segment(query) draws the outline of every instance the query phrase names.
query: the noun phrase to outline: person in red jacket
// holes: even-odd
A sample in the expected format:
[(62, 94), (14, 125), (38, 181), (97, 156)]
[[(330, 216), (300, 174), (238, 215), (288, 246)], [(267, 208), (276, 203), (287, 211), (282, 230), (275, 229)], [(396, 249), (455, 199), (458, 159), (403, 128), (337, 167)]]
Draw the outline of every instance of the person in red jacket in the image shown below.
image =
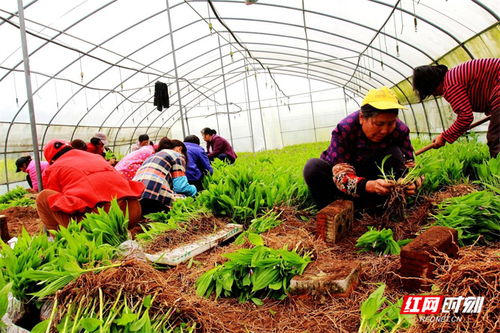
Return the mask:
[(452, 143), (468, 130), (474, 119), (473, 112), (480, 113), (491, 116), (487, 134), (487, 142), (491, 156), (496, 157), (500, 151), (500, 58), (492, 58), (488, 59), (477, 59), (468, 61), (449, 70), (446, 65), (426, 65), (415, 68), (413, 75), (413, 86), (422, 101), (430, 95), (442, 96), (450, 105), (457, 117), (452, 126), (439, 135), (433, 140), (434, 148), (439, 148), (448, 143)]
[(37, 196), (36, 203), (39, 216), (47, 229), (57, 229), (59, 225), (67, 226), (71, 218), (80, 221), (86, 213), (96, 212), (98, 207), (103, 207), (107, 212), (111, 200), (116, 197), (121, 208), (124, 212), (128, 209), (130, 229), (141, 219), (141, 207), (138, 200), (145, 188), (142, 183), (128, 180), (121, 175), (100, 156), (73, 148), (65, 141), (54, 139), (46, 144), (43, 152), (46, 159), (50, 164), (44, 172), (43, 179), (44, 190)]
[(227, 162), (232, 164), (236, 161), (237, 156), (229, 142), (225, 139), (215, 134), (218, 133), (213, 129), (208, 128), (204, 128), (201, 132), (203, 138), (207, 143), (207, 155), (210, 161), (212, 161), (216, 158)]

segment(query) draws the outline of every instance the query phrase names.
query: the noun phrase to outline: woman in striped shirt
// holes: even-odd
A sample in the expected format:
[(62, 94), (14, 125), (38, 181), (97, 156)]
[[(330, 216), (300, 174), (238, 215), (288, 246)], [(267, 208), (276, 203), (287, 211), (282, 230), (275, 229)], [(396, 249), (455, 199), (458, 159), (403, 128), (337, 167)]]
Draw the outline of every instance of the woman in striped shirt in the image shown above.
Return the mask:
[(413, 75), (413, 86), (422, 101), (430, 95), (443, 96), (457, 115), (457, 119), (452, 126), (433, 140), (434, 148), (439, 148), (447, 143), (452, 143), (467, 131), (474, 118), (473, 112), (484, 113), (491, 116), (487, 137), (487, 141), (491, 156), (496, 157), (500, 150), (500, 59), (496, 58), (471, 60), (449, 70), (445, 65), (428, 65), (415, 68)]

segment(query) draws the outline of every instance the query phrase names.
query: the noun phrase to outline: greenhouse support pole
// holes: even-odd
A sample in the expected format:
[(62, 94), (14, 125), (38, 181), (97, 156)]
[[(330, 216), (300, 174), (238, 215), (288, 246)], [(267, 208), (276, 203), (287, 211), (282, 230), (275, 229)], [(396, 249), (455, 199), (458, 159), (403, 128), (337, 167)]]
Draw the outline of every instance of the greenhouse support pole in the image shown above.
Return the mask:
[(345, 88), (341, 88), (343, 89), (343, 94), (345, 109), (345, 114), (347, 118), (348, 115), (348, 108), (346, 96), (347, 96), (346, 93)]
[(182, 128), (183, 137), (186, 137), (186, 134), (184, 122), (184, 117), (182, 107), (181, 96), (180, 92), (179, 79), (177, 67), (175, 48), (174, 43), (173, 34), (170, 11), (169, 0), (166, 0), (167, 11), (169, 27), (171, 44), (172, 50), (173, 61), (174, 67), (175, 79), (177, 90), (179, 108), (181, 124)]
[(39, 190), (43, 190), (42, 176), (40, 164), (40, 159), (38, 139), (37, 132), (35, 115), (32, 89), (30, 72), (29, 59), (27, 45), (26, 32), (24, 14), (24, 9), (22, 0), (17, 0), (20, 25), (21, 40), (26, 86), (30, 120), (32, 140), (33, 149)]
[(229, 129), (230, 139), (231, 145), (234, 146), (232, 134), (231, 122), (230, 117), (229, 105), (227, 93), (227, 89), (225, 77), (225, 73), (222, 54), (220, 38), (220, 35), (217, 35), (218, 39), (219, 51), (221, 67), (222, 75), (225, 100)]
[(310, 79), (308, 76), (308, 81), (309, 93), (311, 109), (313, 126), (314, 136), (315, 142), (317, 142), (316, 125), (314, 113), (314, 109), (312, 96), (312, 92)]
[(217, 104), (216, 100), (215, 99), (215, 94), (213, 95), (214, 100), (215, 116), (216, 117), (217, 129), (218, 130), (220, 131), (220, 126), (218, 117)]
[(260, 96), (260, 92), (258, 83), (257, 78), (257, 74), (254, 74), (255, 81), (256, 85), (257, 96), (259, 108), (260, 115), (261, 121), (262, 130), (264, 143), (264, 149), (267, 150), (267, 145), (265, 131), (263, 117), (262, 112), (262, 108)]
[(282, 121), (281, 123), (280, 109), (278, 100), (277, 95), (277, 90), (275, 85), (275, 98), (277, 111), (278, 117), (278, 121), (280, 129), (280, 135), (282, 146), (282, 147), (286, 146), (284, 144), (283, 134)]
[(188, 119), (187, 110), (188, 112), (187, 107), (184, 107), (185, 111), (185, 118), (186, 124), (187, 134), (190, 135), (190, 129)]
[(248, 114), (248, 119), (250, 130), (251, 140), (252, 152), (255, 152), (254, 136), (253, 129), (253, 122), (251, 112), (251, 108), (249, 90), (248, 78), (248, 74), (246, 66), (245, 67), (245, 79), (244, 86), (246, 89), (246, 99), (248, 111), (247, 116)]

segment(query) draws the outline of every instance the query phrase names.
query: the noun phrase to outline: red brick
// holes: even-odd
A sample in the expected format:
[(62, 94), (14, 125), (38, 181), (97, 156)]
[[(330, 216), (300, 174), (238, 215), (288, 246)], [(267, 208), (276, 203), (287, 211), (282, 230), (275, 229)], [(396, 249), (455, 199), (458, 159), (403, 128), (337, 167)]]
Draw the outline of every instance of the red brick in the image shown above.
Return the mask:
[(333, 203), (319, 211), (317, 215), (317, 234), (319, 238), (329, 243), (335, 243), (344, 237), (351, 228), (353, 217), (353, 205), (352, 201), (346, 200), (335, 200)]
[(0, 236), (3, 241), (6, 242), (11, 239), (9, 234), (7, 220), (5, 215), (0, 215)]
[[(453, 229), (445, 227), (436, 226), (430, 228), (401, 249), (400, 259), (401, 263), (401, 276), (404, 276), (403, 285), (406, 290), (414, 290), (419, 289), (430, 290), (430, 284), (418, 279), (421, 278), (433, 278), (435, 267), (434, 261), (439, 261), (439, 253), (444, 253), (451, 257), (456, 256), (458, 251), (457, 238), (457, 231)], [(434, 258), (436, 255), (438, 258)]]

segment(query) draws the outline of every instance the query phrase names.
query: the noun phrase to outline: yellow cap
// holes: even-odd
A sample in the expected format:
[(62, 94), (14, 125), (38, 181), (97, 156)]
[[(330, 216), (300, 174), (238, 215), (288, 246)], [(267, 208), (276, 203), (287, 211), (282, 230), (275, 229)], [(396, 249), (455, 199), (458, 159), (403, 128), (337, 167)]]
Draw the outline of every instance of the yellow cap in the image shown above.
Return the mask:
[(373, 89), (369, 90), (362, 102), (361, 106), (368, 104), (375, 108), (383, 110), (388, 109), (408, 109), (401, 105), (400, 105), (395, 94), (392, 90), (385, 86), (378, 89)]

